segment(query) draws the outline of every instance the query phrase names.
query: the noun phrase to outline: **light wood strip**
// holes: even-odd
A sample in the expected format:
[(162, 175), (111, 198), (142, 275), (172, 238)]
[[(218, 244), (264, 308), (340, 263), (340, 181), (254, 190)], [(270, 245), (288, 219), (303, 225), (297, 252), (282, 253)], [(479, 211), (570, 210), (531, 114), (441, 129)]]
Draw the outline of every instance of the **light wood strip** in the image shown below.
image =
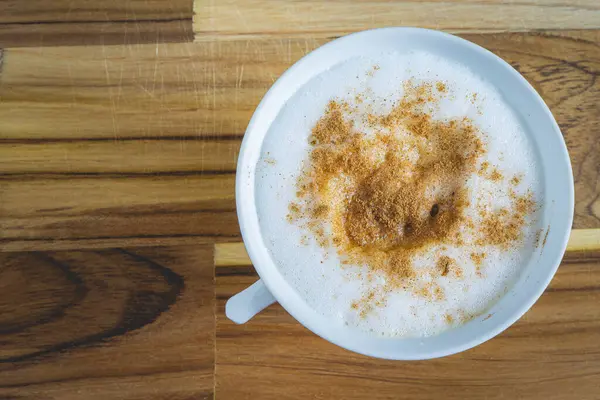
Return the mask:
[(304, 45), (292, 54), (282, 53), (283, 44), (270, 43), (263, 45), (243, 42), (222, 46), (218, 45), (170, 44), (161, 45), (68, 47), (13, 49), (6, 51), (0, 81), (0, 118), (3, 122), (0, 139), (21, 140), (72, 139), (109, 139), (182, 137), (203, 139), (208, 136), (241, 136), (254, 109), (268, 88), (286, 68), (306, 51)]
[(218, 175), (213, 176), (140, 177), (133, 179), (105, 178), (90, 179), (82, 178), (58, 179), (6, 180), (0, 181), (0, 190), (2, 197), (0, 204), (0, 217), (4, 218), (46, 216), (72, 216), (108, 213), (133, 214), (163, 210), (171, 212), (182, 211), (234, 210), (234, 175)]
[(240, 140), (229, 141), (191, 138), (174, 140), (148, 140), (144, 139), (124, 140), (56, 142), (29, 143), (25, 142), (0, 145), (0, 175), (33, 174), (65, 174), (81, 174), (147, 174), (160, 173), (164, 174), (182, 172), (228, 172), (235, 173)]
[(247, 253), (243, 242), (232, 243), (219, 243), (215, 244), (215, 267), (234, 266), (253, 265)]
[[(218, 267), (251, 265), (252, 264), (248, 256), (243, 243), (240, 242), (236, 243), (217, 243), (215, 246), (215, 265)], [(572, 231), (567, 247), (567, 252), (600, 251), (600, 229), (576, 229)]]
[(600, 251), (600, 229), (574, 229), (571, 233), (567, 248), (568, 253), (569, 252), (596, 251)]
[(455, 2), (444, 0), (407, 1), (357, 0), (326, 1), (298, 0), (284, 2), (276, 0), (195, 0), (194, 30), (196, 41), (277, 38), (330, 38), (362, 30), (390, 26), (410, 26), (437, 29), (455, 33), (482, 32), (527, 31), (545, 29), (587, 29), (600, 28), (600, 4), (594, 0), (528, 0), (508, 3), (501, 0), (471, 1)]

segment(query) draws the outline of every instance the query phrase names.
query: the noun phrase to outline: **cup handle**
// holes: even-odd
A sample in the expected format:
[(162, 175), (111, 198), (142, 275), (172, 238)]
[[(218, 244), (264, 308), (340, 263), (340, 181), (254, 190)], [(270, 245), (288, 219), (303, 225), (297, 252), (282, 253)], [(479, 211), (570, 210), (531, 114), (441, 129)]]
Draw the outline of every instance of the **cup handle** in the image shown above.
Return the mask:
[(231, 297), (227, 302), (225, 308), (225, 314), (230, 320), (237, 324), (242, 324), (248, 321), (258, 313), (270, 305), (276, 302), (276, 300), (261, 280), (259, 280), (241, 292)]

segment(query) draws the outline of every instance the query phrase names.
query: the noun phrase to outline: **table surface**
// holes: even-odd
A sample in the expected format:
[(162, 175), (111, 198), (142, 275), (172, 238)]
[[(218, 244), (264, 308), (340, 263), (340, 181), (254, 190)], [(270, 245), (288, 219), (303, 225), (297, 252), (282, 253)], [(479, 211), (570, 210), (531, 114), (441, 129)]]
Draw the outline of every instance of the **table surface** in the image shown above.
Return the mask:
[[(526, 0), (509, 4), (496, 0), (480, 2), (339, 0), (334, 2), (258, 0), (196, 1), (118, 0), (0, 0), (0, 193), (0, 399), (291, 399), (308, 398), (507, 399), (599, 399), (600, 387), (600, 4), (595, 0)], [(565, 259), (546, 293), (519, 322), (494, 339), (466, 352), (441, 359), (417, 362), (382, 361), (347, 352), (313, 335), (275, 304), (245, 325), (236, 326), (224, 317), (225, 300), (258, 278), (243, 249), (235, 213), (234, 178), (237, 155), (245, 127), (261, 97), (283, 71), (309, 51), (346, 32), (391, 25), (430, 27), (452, 32), (481, 45), (507, 60), (531, 82), (551, 108), (565, 136), (574, 169), (576, 198), (574, 228)]]

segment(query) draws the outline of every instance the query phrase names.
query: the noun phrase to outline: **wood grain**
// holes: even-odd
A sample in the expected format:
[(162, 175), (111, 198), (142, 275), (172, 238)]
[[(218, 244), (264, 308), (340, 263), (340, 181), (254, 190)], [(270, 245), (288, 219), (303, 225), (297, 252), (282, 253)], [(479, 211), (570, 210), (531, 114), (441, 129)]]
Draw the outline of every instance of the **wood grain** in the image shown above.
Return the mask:
[(213, 136), (226, 137), (241, 136), (256, 106), (268, 88), (287, 67), (320, 42), (288, 50), (287, 45), (270, 42), (263, 45), (245, 42), (224, 45), (200, 44), (169, 44), (163, 45), (64, 47), (13, 49), (7, 50), (0, 79), (0, 118), (3, 122), (0, 138), (17, 140), (50, 139), (70, 140), (83, 139), (122, 139), (153, 138), (202, 139)]
[(114, 0), (55, 0), (51, 1), (41, 0), (2, 0), (0, 4), (0, 47), (31, 47), (65, 45), (100, 45), (171, 42), (180, 42), (193, 40), (192, 23), (192, 0), (130, 0), (126, 1)]
[(572, 230), (567, 247), (567, 252), (583, 252), (600, 251), (600, 229), (583, 229), (579, 230)]
[[(190, 44), (8, 49), (0, 79), (0, 119), (3, 124), (0, 137), (0, 247), (9, 250), (67, 248), (108, 246), (131, 245), (187, 243), (191, 239), (240, 241), (234, 211), (234, 170), (242, 135), (256, 105), (275, 79), (296, 60), (325, 41), (299, 39)], [(506, 58), (534, 85), (551, 108), (565, 135), (575, 173), (576, 195), (575, 228), (600, 228), (600, 80), (600, 31), (563, 31), (539, 33), (473, 34), (464, 36)]]
[(346, 0), (322, 2), (311, 0), (296, 0), (284, 2), (276, 0), (195, 0), (194, 30), (196, 41), (279, 38), (330, 38), (361, 30), (391, 26), (412, 26), (443, 30), (455, 33), (478, 32), (526, 31), (546, 29), (585, 29), (600, 28), (600, 4), (594, 0), (528, 0), (516, 2), (497, 0), (452, 2), (445, 0), (399, 1), (365, 0)]
[(563, 263), (550, 287), (536, 304), (521, 320), (497, 337), (464, 353), (436, 360), (413, 362), (397, 362), (373, 359), (345, 351), (323, 340), (301, 326), (278, 305), (269, 307), (245, 325), (236, 325), (224, 317), (225, 300), (255, 281), (256, 276), (252, 266), (240, 265), (223, 266), (216, 269), (217, 289), (217, 308), (216, 397), (227, 399), (290, 399), (311, 398), (378, 399), (399, 398), (422, 399), (507, 399), (596, 399), (600, 389), (600, 308), (592, 306), (600, 301), (600, 258), (582, 258)]
[(156, 238), (198, 238), (210, 242), (217, 240), (240, 240), (234, 205), (234, 175), (211, 176), (137, 177), (50, 179), (46, 177), (39, 179), (0, 180), (0, 192), (2, 200), (0, 204), (0, 246), (7, 246), (6, 250), (18, 250), (14, 242), (21, 243), (27, 248), (39, 241), (55, 243), (62, 240), (105, 240), (105, 246), (122, 244), (121, 240), (136, 239), (149, 239), (149, 245), (156, 245)]
[(0, 399), (165, 399), (207, 399), (213, 397), (214, 343), (214, 273), (211, 246), (181, 246), (147, 249), (107, 249), (95, 251), (0, 253)]
[(207, 139), (201, 140), (191, 139), (162, 140), (154, 138), (144, 139), (105, 140), (45, 141), (40, 143), (24, 142), (11, 143), (5, 140), (0, 148), (0, 168), (4, 176), (27, 174), (59, 176), (97, 175), (111, 175), (126, 174), (130, 176), (190, 174), (197, 173), (235, 173), (239, 143), (237, 137), (234, 141)]

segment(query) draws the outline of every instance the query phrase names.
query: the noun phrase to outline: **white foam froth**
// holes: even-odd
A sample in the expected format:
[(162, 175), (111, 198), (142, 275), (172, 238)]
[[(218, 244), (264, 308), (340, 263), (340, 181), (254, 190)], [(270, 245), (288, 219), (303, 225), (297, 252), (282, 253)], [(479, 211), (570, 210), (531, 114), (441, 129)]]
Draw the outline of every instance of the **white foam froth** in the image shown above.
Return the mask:
[[(272, 257), (289, 283), (296, 289), (309, 305), (332, 321), (383, 336), (427, 336), (437, 334), (458, 324), (465, 316), (481, 314), (498, 300), (510, 287), (533, 252), (535, 232), (539, 229), (535, 216), (525, 232), (526, 241), (522, 248), (504, 251), (492, 246), (434, 248), (415, 261), (416, 269), (434, 265), (436, 258), (443, 254), (454, 258), (463, 269), (464, 277), (445, 276), (436, 279), (445, 292), (445, 300), (433, 301), (399, 289), (390, 294), (385, 305), (362, 318), (349, 306), (371, 288), (383, 282), (385, 278), (377, 275), (371, 282), (364, 278), (364, 266), (341, 266), (340, 260), (334, 251), (321, 248), (309, 232), (286, 220), (289, 203), (296, 199), (296, 179), (307, 160), (309, 149), (308, 138), (316, 122), (323, 114), (327, 104), (332, 98), (345, 99), (354, 104), (356, 93), (364, 93), (363, 107), (370, 107), (377, 114), (390, 112), (392, 99), (399, 99), (403, 92), (403, 82), (411, 78), (415, 81), (445, 81), (450, 93), (432, 113), (436, 119), (469, 117), (486, 136), (488, 152), (484, 159), (497, 166), (504, 177), (521, 176), (521, 182), (515, 189), (519, 195), (531, 190), (539, 203), (543, 192), (538, 177), (536, 154), (515, 114), (505, 105), (499, 92), (466, 67), (427, 53), (404, 54), (388, 53), (375, 58), (354, 58), (321, 74), (306, 84), (289, 99), (270, 128), (263, 145), (255, 182), (257, 207), (262, 234)], [(474, 205), (478, 197), (493, 210), (509, 205), (509, 183), (496, 183), (474, 174), (467, 183)], [(470, 256), (472, 251), (487, 252), (479, 277)], [(476, 207), (469, 207), (466, 213), (477, 220)], [(356, 125), (368, 132), (361, 122), (357, 120)], [(453, 324), (448, 323), (446, 315), (452, 316)]]

